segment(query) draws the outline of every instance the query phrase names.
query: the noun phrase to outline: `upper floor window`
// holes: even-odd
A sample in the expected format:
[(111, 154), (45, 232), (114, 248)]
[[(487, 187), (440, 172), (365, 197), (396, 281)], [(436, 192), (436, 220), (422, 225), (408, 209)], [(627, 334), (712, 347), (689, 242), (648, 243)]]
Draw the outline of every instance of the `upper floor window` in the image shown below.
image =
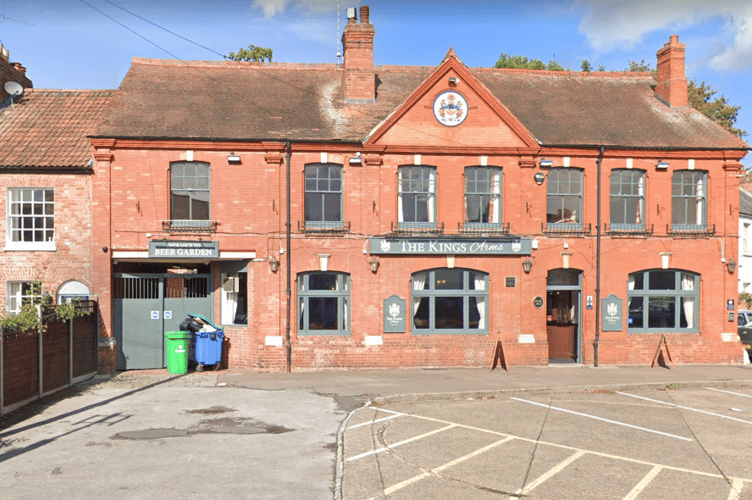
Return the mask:
[(480, 334), (488, 331), (488, 274), (471, 270), (443, 268), (413, 273), (412, 278), (412, 321), (414, 334), (422, 334), (435, 333), (442, 334), (463, 333)]
[(32, 301), (38, 301), (42, 299), (41, 290), (41, 283), (32, 281), (25, 281), (21, 282), (7, 282), (7, 309), (9, 314), (16, 314), (20, 312), (23, 304)]
[(401, 166), (398, 172), (398, 221), (400, 229), (421, 228), (436, 228), (436, 168), (431, 166)]
[(174, 225), (180, 225), (177, 221), (208, 221), (210, 217), (210, 164), (203, 162), (186, 162), (172, 162), (170, 170), (171, 210), (171, 219)]
[(54, 188), (9, 188), (7, 192), (7, 213), (6, 250), (55, 250), (54, 209)]
[(502, 169), (497, 167), (466, 167), (465, 172), (465, 222), (467, 226), (474, 227), (492, 226), (501, 224), (502, 218)]
[(348, 274), (332, 272), (311, 272), (298, 275), (298, 299), (299, 327), (298, 334), (303, 335), (347, 335), (350, 330), (350, 279)]
[(583, 186), (583, 170), (572, 168), (550, 168), (547, 183), (548, 187), (547, 200), (547, 219), (548, 227), (552, 229), (559, 227), (563, 229), (575, 228), (579, 230), (582, 226)]
[(679, 231), (703, 230), (707, 228), (707, 172), (694, 170), (675, 171), (672, 180), (672, 229)]
[(628, 284), (628, 332), (698, 332), (699, 299), (699, 275), (677, 270), (649, 270), (630, 274)]
[(343, 169), (341, 165), (327, 164), (312, 164), (305, 167), (305, 224), (307, 228), (325, 227), (334, 228), (343, 226)]
[(621, 169), (612, 171), (610, 183), (610, 222), (612, 230), (640, 230), (645, 228), (645, 172), (641, 170)]

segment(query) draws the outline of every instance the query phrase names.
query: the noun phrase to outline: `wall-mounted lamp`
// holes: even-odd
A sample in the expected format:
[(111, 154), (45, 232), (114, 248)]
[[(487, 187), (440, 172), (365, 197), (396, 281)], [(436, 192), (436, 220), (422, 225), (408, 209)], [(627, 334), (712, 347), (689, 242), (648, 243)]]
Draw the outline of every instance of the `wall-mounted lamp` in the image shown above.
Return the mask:
[(349, 164), (352, 165), (361, 165), (362, 163), (362, 156), (361, 152), (357, 152), (355, 156), (349, 158)]
[(380, 265), (379, 261), (378, 260), (374, 255), (368, 263), (372, 273), (376, 273), (377, 272)]
[(726, 266), (728, 270), (728, 272), (732, 274), (735, 272), (737, 265), (736, 261), (732, 258), (731, 258), (727, 261)]
[(662, 160), (659, 160), (657, 164), (656, 165), (656, 169), (661, 170), (667, 170), (669, 166), (669, 163)]
[(536, 172), (534, 175), (534, 180), (536, 183), (536, 184), (540, 186), (544, 182), (545, 178), (545, 174), (544, 174), (541, 172)]
[(454, 77), (450, 77), (449, 80), (448, 79), (450, 85), (456, 85), (460, 83), (460, 81), (459, 79)]
[(270, 256), (268, 263), (269, 262), (270, 269), (272, 273), (276, 273), (279, 269), (280, 263), (274, 256)]
[(241, 159), (239, 155), (237, 155), (233, 152), (231, 152), (227, 159), (228, 161), (228, 163), (240, 163)]
[(528, 274), (530, 273), (533, 266), (533, 261), (528, 257), (522, 262), (522, 266), (525, 273)]
[(542, 158), (539, 163), (539, 166), (542, 168), (549, 168), (553, 166), (553, 162), (552, 160), (548, 160), (544, 158)]

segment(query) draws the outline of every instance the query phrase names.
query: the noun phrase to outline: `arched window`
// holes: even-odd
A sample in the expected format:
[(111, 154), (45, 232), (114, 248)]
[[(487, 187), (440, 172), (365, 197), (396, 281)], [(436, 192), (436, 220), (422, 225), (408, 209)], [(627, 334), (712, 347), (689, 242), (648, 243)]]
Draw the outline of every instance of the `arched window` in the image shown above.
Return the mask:
[(350, 331), (350, 278), (347, 274), (332, 272), (312, 272), (298, 274), (298, 335), (347, 335)]
[(629, 333), (652, 332), (699, 332), (699, 292), (700, 276), (694, 273), (677, 270), (665, 270), (661, 269), (636, 272), (629, 275), (628, 288), (628, 329)]
[(444, 268), (418, 272), (412, 275), (412, 334), (482, 334), (488, 332), (488, 274), (472, 270)]
[(78, 281), (68, 281), (59, 288), (57, 293), (58, 297), (58, 304), (61, 304), (65, 302), (69, 302), (74, 299), (84, 300), (88, 300), (90, 295), (89, 289), (85, 284)]

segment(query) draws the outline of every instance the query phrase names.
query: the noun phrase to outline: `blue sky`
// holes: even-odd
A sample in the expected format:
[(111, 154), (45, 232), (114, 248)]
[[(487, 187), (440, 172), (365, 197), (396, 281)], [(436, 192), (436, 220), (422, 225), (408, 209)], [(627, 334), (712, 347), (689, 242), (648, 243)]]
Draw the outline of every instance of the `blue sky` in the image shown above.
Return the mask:
[[(751, 133), (745, 139), (752, 143), (752, 2), (736, 0), (672, 0), (665, 2), (638, 0), (546, 0), (514, 1), (370, 0), (371, 20), (376, 30), (374, 60), (376, 64), (436, 66), (451, 47), (469, 67), (491, 67), (502, 52), (549, 61), (553, 59), (566, 68), (579, 71), (582, 59), (610, 70), (623, 70), (631, 59), (656, 66), (656, 52), (675, 33), (686, 46), (687, 77), (707, 82), (733, 105), (741, 105), (737, 126)], [(273, 48), (275, 62), (335, 62), (340, 38), (336, 0), (227, 0), (213, 4), (204, 0), (80, 0), (35, 1), (3, 0), (0, 4), (0, 40), (10, 52), (10, 60), (23, 63), (36, 88), (117, 88), (135, 56), (187, 60), (211, 60), (250, 44)], [(359, 2), (341, 0), (341, 27), (345, 25), (344, 9)], [(752, 165), (749, 157), (742, 163)]]

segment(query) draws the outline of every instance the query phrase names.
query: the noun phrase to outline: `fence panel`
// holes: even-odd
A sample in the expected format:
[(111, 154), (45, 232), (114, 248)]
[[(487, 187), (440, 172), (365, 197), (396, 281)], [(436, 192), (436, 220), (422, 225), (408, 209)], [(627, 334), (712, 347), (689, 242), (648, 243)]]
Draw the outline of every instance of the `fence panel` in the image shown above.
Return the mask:
[(68, 322), (56, 321), (46, 323), (46, 328), (43, 334), (43, 394), (66, 386), (70, 383), (69, 364), (70, 355), (69, 348), (69, 329)]
[(38, 334), (4, 332), (3, 362), (4, 406), (9, 406), (26, 400), (38, 395), (39, 385)]

